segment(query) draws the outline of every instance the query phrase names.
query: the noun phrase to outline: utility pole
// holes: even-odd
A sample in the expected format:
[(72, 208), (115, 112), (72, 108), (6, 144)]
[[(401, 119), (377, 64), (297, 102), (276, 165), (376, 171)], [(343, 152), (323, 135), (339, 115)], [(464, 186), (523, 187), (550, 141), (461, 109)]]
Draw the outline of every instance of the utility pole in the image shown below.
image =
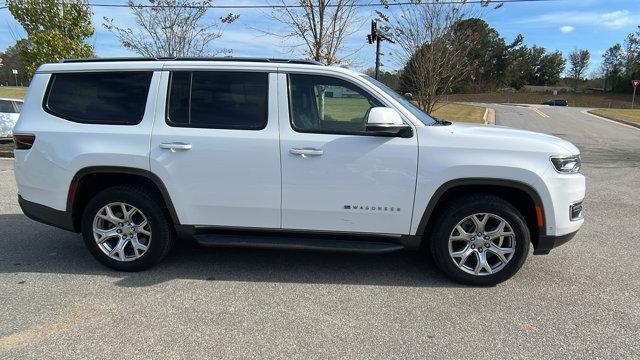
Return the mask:
[(375, 69), (375, 78), (377, 81), (379, 77), (380, 57), (380, 39), (379, 36), (376, 40), (376, 50)]
[(395, 43), (394, 42), (389, 35), (378, 29), (376, 20), (372, 20), (371, 25), (371, 33), (367, 35), (367, 40), (369, 44), (377, 43), (376, 44), (375, 72), (374, 77), (377, 81), (379, 77), (380, 59), (380, 45), (381, 41), (387, 41), (391, 43)]

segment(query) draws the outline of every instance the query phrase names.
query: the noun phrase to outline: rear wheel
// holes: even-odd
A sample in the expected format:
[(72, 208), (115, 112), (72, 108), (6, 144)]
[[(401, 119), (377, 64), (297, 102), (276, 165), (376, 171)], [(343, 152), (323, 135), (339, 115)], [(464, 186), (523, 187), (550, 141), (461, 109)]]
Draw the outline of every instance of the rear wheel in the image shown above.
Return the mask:
[(521, 268), (528, 254), (530, 239), (529, 230), (521, 214), (509, 203), (498, 197), (486, 195), (458, 198), (446, 206), (440, 214), (430, 241), (430, 250), (437, 265), (446, 275), (458, 282), (473, 285), (493, 285), (509, 279)]
[(166, 256), (175, 241), (175, 235), (161, 201), (151, 192), (144, 188), (131, 185), (111, 187), (103, 191), (90, 200), (84, 211), (82, 219), (82, 231), (85, 244), (94, 257), (104, 264), (114, 269), (124, 271), (137, 271), (146, 269), (156, 264)]

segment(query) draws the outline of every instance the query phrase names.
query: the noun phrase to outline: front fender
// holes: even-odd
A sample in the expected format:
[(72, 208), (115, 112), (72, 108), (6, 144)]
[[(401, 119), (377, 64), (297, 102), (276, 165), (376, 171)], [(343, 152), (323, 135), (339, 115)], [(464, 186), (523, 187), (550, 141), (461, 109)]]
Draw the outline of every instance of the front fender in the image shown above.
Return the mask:
[(497, 177), (492, 174), (505, 172), (505, 168), (495, 169), (485, 166), (472, 166), (463, 173), (477, 175), (475, 176), (463, 176), (461, 169), (454, 169), (450, 172), (441, 173), (438, 178), (419, 178), (417, 183), (415, 204), (412, 223), (411, 234), (421, 236), (425, 233), (428, 220), (434, 215), (433, 211), (441, 198), (447, 191), (460, 186), (499, 186), (521, 190), (527, 193), (533, 200), (535, 205), (540, 207), (541, 213), (544, 220), (544, 225), (540, 230), (540, 235), (544, 235), (555, 228), (555, 215), (551, 195), (541, 176), (534, 172), (519, 168), (510, 168), (510, 177)]

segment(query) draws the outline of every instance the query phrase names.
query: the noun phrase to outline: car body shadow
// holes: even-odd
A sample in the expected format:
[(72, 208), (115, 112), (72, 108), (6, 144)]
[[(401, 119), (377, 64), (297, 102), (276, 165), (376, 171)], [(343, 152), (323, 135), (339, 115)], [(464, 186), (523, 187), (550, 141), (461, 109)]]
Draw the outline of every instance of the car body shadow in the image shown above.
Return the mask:
[(123, 287), (140, 287), (151, 286), (176, 279), (186, 279), (223, 282), (253, 282), (360, 285), (420, 287), (460, 287), (439, 273), (425, 256), (416, 252), (402, 251), (384, 254), (368, 254), (236, 248), (206, 248), (182, 242), (162, 263), (147, 271), (134, 273), (113, 271), (98, 263), (87, 251), (80, 235), (61, 230), (32, 221), (22, 214), (2, 214), (0, 218), (2, 237), (0, 244), (0, 273), (33, 272), (38, 273), (75, 274), (106, 276), (117, 278), (115, 285)]

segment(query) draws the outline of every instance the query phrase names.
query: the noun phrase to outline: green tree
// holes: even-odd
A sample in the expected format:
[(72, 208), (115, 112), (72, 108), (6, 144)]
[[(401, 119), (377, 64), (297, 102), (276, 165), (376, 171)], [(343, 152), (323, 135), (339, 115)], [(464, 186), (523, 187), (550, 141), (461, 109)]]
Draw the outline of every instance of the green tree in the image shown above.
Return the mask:
[(508, 65), (505, 74), (505, 84), (516, 89), (520, 89), (529, 82), (529, 80), (533, 75), (533, 68), (530, 64), (528, 59), (530, 50), (525, 46), (520, 46), (511, 50), (508, 54)]
[(614, 91), (618, 91), (624, 86), (622, 85), (625, 66), (625, 55), (622, 47), (618, 42), (607, 50), (603, 55), (602, 70), (605, 76), (605, 91), (609, 89)]
[(570, 68), (569, 73), (574, 79), (574, 89), (577, 90), (579, 81), (582, 79), (582, 75), (584, 75), (584, 72), (589, 65), (590, 61), (590, 53), (588, 49), (576, 49), (571, 52), (569, 58)]
[(635, 79), (640, 79), (640, 29), (635, 33), (629, 34), (625, 40), (625, 61), (624, 78), (617, 91), (632, 92), (632, 88), (631, 81)]
[(625, 41), (626, 59), (625, 67), (626, 73), (630, 78), (637, 78), (638, 75), (640, 75), (640, 25), (639, 29), (636, 33), (632, 33), (628, 35)]
[(6, 0), (6, 4), (14, 18), (21, 24), (27, 35), (26, 41), (19, 42), (18, 52), (25, 67), (28, 78), (32, 76), (38, 66), (43, 63), (56, 62), (64, 58), (73, 58), (90, 57), (94, 55), (93, 47), (85, 41), (95, 32), (91, 20), (92, 13), (86, 2), (79, 0)]
[[(471, 83), (465, 86), (467, 88), (471, 85), (474, 91), (490, 90), (505, 84), (506, 71), (509, 64), (509, 52), (514, 48), (520, 46), (523, 40), (522, 36), (518, 35), (514, 41), (509, 44), (500, 35), (497, 30), (489, 26), (486, 21), (478, 18), (469, 18), (457, 22), (454, 26), (453, 31), (456, 37), (460, 37), (468, 40), (468, 43), (471, 48), (467, 56), (473, 67), (471, 77)], [(471, 90), (469, 89), (457, 89), (460, 90)]]
[(510, 52), (509, 57), (510, 62), (507, 71), (507, 84), (517, 89), (525, 85), (553, 85), (559, 82), (561, 74), (564, 70), (566, 62), (561, 52), (557, 51), (548, 54), (545, 48), (534, 45), (530, 48), (526, 46), (521, 46), (514, 49)]
[(552, 53), (547, 53), (543, 47), (542, 49), (544, 53), (541, 57), (539, 61), (535, 63), (534, 77), (531, 82), (534, 85), (553, 85), (559, 82), (561, 73), (565, 70), (566, 61), (560, 51), (556, 51)]
[[(7, 47), (3, 53), (0, 53), (0, 57), (2, 60), (2, 66), (0, 66), (0, 85), (15, 85), (16, 79), (19, 84), (28, 85), (28, 80), (25, 73), (25, 68), (20, 59), (18, 50), (19, 46), (19, 42), (24, 40), (21, 40), (17, 43), (8, 47)], [(12, 72), (14, 69), (18, 71), (17, 77)]]
[[(390, 71), (380, 70), (379, 75), (379, 81), (391, 88), (397, 91), (400, 87), (400, 75), (401, 75), (399, 71)], [(365, 70), (364, 73), (369, 76), (374, 77), (375, 73), (375, 67), (372, 67)]]

